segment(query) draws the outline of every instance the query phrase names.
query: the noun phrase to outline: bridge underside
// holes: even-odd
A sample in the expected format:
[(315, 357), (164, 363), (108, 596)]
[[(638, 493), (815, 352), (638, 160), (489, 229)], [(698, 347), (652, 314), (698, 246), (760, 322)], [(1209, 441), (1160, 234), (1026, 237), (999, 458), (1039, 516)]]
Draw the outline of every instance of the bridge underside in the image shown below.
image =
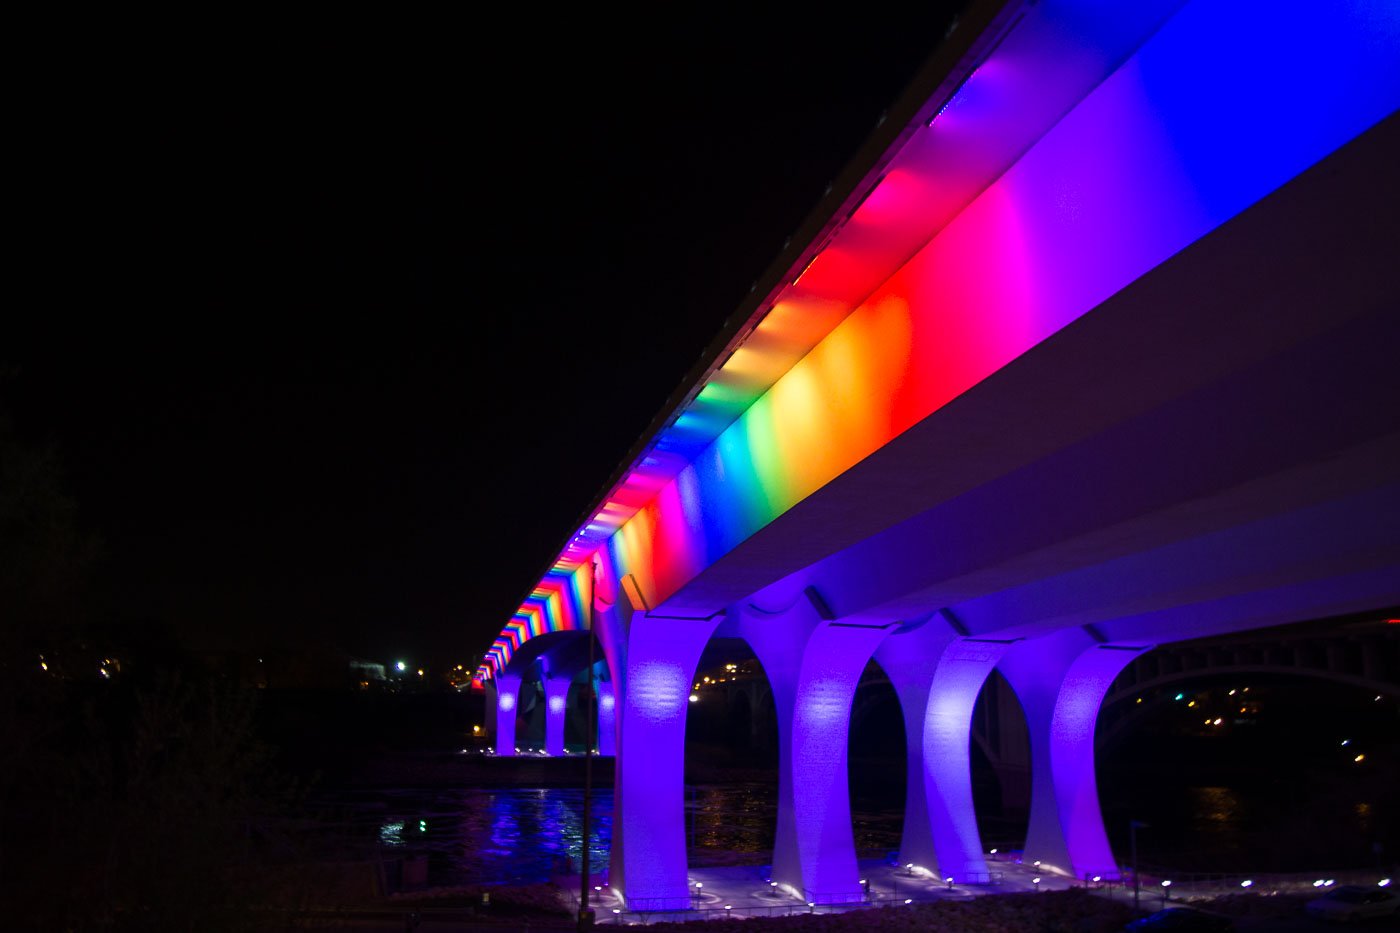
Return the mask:
[[(867, 458), (744, 542), (656, 610), (661, 615), (706, 615), (747, 599), (764, 606), (786, 606), (807, 585), (816, 585), (835, 614), (875, 625), (918, 618), (950, 606), (974, 636), (1032, 637), (1065, 627), (1095, 623), (1108, 638), (1154, 642), (1320, 616), (1395, 602), (1397, 530), (1400, 496), (1400, 368), (1392, 364), (1400, 329), (1392, 251), (1400, 237), (1400, 194), (1391, 164), (1400, 146), (1400, 118), (1393, 117), (1168, 261)], [(1255, 602), (1258, 614), (1230, 611), (1233, 622), (1197, 609), (1187, 620), (1177, 608), (1305, 584), (1311, 585), (1276, 610)]]

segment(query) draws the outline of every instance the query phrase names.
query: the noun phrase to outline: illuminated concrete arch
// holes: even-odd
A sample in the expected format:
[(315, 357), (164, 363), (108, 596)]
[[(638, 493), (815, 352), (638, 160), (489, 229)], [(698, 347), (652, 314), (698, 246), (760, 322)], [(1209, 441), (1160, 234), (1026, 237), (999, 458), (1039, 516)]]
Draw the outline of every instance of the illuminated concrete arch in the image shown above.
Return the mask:
[[(617, 784), (611, 883), (635, 906), (686, 907), (682, 772), (686, 700), (700, 651), (722, 622), (754, 646), (774, 687), (785, 785), (773, 871), (806, 897), (849, 898), (852, 859), (842, 760), (851, 688), (873, 651), (891, 677), (904, 710), (912, 770), (905, 848), (953, 875), (979, 873), (967, 771), (967, 715), (991, 664), (1007, 676), (1028, 715), (1034, 774), (1030, 855), (1075, 874), (1112, 868), (1093, 783), (1092, 728), (1104, 690), (1121, 665), (1145, 646), (1400, 604), (1400, 528), (1374, 516), (1400, 514), (1400, 409), (1376, 401), (1400, 396), (1394, 257), (1400, 247), (1400, 10), (1392, 3), (1349, 0), (1307, 17), (1260, 2), (1156, 0), (1127, 4), (977, 1), (753, 293), (492, 646), (480, 675), (498, 679), (498, 707), (509, 704), (516, 661), (538, 639), (591, 627), (602, 645), (616, 702)], [(1327, 60), (1325, 82), (1296, 63)]]
[(767, 675), (779, 723), (779, 798), (771, 878), (809, 903), (858, 903), (863, 896), (855, 855), (847, 771), (847, 750), (851, 705), (860, 676), (875, 650), (896, 626), (852, 624), (837, 620), (814, 587), (808, 586), (780, 611), (768, 611), (753, 604), (740, 609), (733, 625), (726, 625), (724, 633), (741, 637), (750, 645)]
[(997, 667), (1015, 691), (1027, 717), (1031, 743), (1032, 793), (1030, 820), (1023, 858), (1080, 878), (1096, 876), (1117, 877), (1120, 871), (1109, 846), (1098, 801), (1094, 748), (1095, 727), (1102, 700), (1114, 678), (1135, 658), (1152, 647), (1106, 644), (1083, 630), (1069, 630), (1011, 647)]

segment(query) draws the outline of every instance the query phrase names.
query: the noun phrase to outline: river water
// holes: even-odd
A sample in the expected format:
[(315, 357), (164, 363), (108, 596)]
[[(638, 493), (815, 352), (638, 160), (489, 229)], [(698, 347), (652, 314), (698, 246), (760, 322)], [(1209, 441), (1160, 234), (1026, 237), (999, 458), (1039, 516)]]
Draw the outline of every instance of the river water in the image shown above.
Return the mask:
[[(566, 859), (576, 873), (582, 852), (583, 792), (580, 788), (413, 787), (323, 791), (313, 800), (327, 851), (376, 857), (387, 864), (426, 859), (427, 884), (447, 886), (487, 882), (528, 883), (549, 880)], [(1139, 785), (1131, 794), (1111, 779), (1102, 786), (1105, 821), (1116, 852), (1126, 857), (1128, 820), (1145, 819), (1151, 826), (1137, 834), (1142, 864), (1188, 871), (1291, 871), (1369, 867), (1392, 856), (1389, 850), (1373, 853), (1370, 804), (1338, 803), (1334, 813), (1318, 795), (1282, 797), (1277, 791), (1243, 784), (1237, 787), (1180, 785), (1165, 781), (1149, 790)], [(686, 787), (687, 841), (690, 865), (761, 864), (770, 857), (777, 810), (776, 784), (736, 782)], [(863, 858), (893, 852), (898, 848), (903, 816), (903, 788), (853, 788), (853, 833)], [(609, 787), (593, 793), (589, 856), (595, 871), (607, 866), (615, 800)], [(985, 817), (981, 821), (985, 844), (1017, 849), (1025, 826)]]
[[(527, 883), (548, 880), (564, 858), (577, 870), (581, 855), (583, 791), (577, 788), (384, 788), (319, 792), (311, 804), (330, 829), (337, 852), (356, 851), (392, 861), (426, 857), (430, 885), (455, 885), (488, 882)], [(776, 787), (768, 784), (737, 783), (686, 788), (687, 839), (692, 864), (753, 864), (766, 858), (771, 848), (777, 811)], [(869, 852), (896, 849), (902, 821), (902, 799), (890, 810), (887, 799), (859, 802), (853, 821), (857, 848)], [(611, 788), (594, 791), (590, 835), (590, 859), (595, 871), (608, 865), (614, 798)]]

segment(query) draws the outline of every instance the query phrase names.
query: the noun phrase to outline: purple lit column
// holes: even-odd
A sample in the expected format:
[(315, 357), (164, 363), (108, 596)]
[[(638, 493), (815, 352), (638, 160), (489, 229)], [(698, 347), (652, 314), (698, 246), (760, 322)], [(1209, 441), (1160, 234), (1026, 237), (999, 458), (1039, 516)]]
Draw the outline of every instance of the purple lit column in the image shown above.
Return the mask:
[(701, 653), (719, 620), (655, 619), (639, 611), (630, 616), (626, 661), (626, 688), (622, 698), (615, 793), (618, 803), (614, 815), (614, 843), (626, 842), (612, 860), (611, 887), (622, 890), (630, 910), (688, 909), (689, 905), (683, 783), (685, 730), (692, 680)]
[(1086, 632), (1076, 629), (1016, 644), (997, 666), (1012, 685), (1026, 714), (1031, 744), (1032, 796), (1030, 820), (1023, 858), (1078, 877), (1117, 874), (1119, 870), (1108, 843), (1098, 799), (1095, 773), (1094, 731), (1102, 698), (1118, 672), (1148, 648), (1097, 644)]
[(904, 712), (909, 753), (906, 815), (899, 861), (913, 864), (961, 882), (985, 880), (987, 869), (974, 810), (970, 769), (970, 748), (972, 713), (985, 680), (1008, 647), (1008, 643), (967, 638), (952, 639), (942, 629), (942, 620), (933, 620), (914, 632), (889, 638), (875, 656), (895, 686)]
[(547, 676), (543, 679), (546, 698), (546, 731), (545, 752), (551, 756), (563, 756), (565, 752), (564, 743), (564, 731), (567, 708), (567, 697), (572, 678)]
[(810, 588), (789, 610), (776, 614), (746, 612), (738, 633), (752, 646), (769, 680), (779, 724), (780, 760), (778, 821), (771, 878), (810, 903), (858, 903), (863, 897), (854, 846), (847, 774), (847, 751), (851, 704), (859, 676), (890, 628), (834, 624), (825, 606)]
[(835, 626), (826, 622), (813, 633), (806, 646), (793, 709), (790, 764), (798, 851), (801, 863), (802, 890), (808, 902), (820, 903), (848, 903), (862, 901), (863, 895), (855, 854), (847, 771), (847, 750), (852, 699), (859, 679), (869, 659), (888, 632), (887, 628)]
[(614, 755), (616, 750), (615, 731), (616, 715), (615, 717), (616, 699), (612, 684), (606, 681), (596, 683), (597, 695), (597, 751), (599, 755), (608, 756)]
[(502, 756), (514, 756), (516, 752), (516, 718), (521, 682), (519, 674), (503, 673), (497, 677), (496, 717), (496, 733), (495, 742), (496, 754)]

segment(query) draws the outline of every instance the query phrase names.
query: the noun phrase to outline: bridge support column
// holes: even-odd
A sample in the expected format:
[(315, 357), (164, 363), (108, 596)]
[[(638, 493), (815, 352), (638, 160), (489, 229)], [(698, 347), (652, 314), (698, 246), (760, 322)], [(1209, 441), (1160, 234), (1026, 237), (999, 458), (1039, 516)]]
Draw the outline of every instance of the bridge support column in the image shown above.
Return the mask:
[(502, 673), (497, 679), (497, 686), (495, 720), (495, 744), (496, 754), (500, 756), (514, 756), (516, 752), (516, 721), (521, 683), (521, 677), (516, 674)]
[(831, 619), (829, 611), (810, 588), (796, 606), (781, 615), (747, 614), (739, 631), (756, 653), (769, 679), (779, 724), (780, 760), (778, 821), (771, 878), (810, 903), (851, 903), (863, 900), (853, 838), (847, 771), (847, 751), (851, 705), (858, 679), (874, 652), (891, 628), (841, 624)]
[(1108, 843), (1097, 793), (1094, 752), (1095, 725), (1103, 697), (1116, 675), (1148, 648), (1098, 644), (1082, 630), (1071, 630), (1014, 645), (998, 666), (1016, 692), (1026, 714), (1031, 744), (1032, 796), (1029, 826), (1023, 858), (1025, 862), (1040, 861), (1046, 870), (1058, 870), (1080, 878), (1093, 875), (1116, 876), (1120, 871)]
[(602, 681), (595, 684), (597, 695), (597, 726), (596, 743), (597, 753), (602, 756), (611, 756), (616, 754), (615, 728), (616, 720), (616, 698), (612, 683), (607, 681)]
[(546, 728), (545, 750), (548, 755), (557, 757), (565, 755), (564, 736), (568, 693), (572, 678), (545, 676), (543, 684), (546, 696), (545, 722)]
[(614, 846), (620, 837), (625, 840), (620, 859), (614, 857), (609, 885), (622, 891), (630, 911), (686, 909), (690, 906), (684, 810), (684, 762), (685, 728), (693, 677), (703, 649), (719, 620), (654, 619), (640, 612), (631, 614), (615, 785)]
[(972, 715), (979, 694), (990, 673), (1010, 643), (950, 637), (940, 632), (942, 621), (932, 621), (914, 632), (890, 638), (875, 655), (897, 690), (905, 718), (908, 758), (906, 814), (900, 852), (900, 863), (913, 864), (964, 884), (988, 881), (988, 872), (973, 804), (970, 758)]

